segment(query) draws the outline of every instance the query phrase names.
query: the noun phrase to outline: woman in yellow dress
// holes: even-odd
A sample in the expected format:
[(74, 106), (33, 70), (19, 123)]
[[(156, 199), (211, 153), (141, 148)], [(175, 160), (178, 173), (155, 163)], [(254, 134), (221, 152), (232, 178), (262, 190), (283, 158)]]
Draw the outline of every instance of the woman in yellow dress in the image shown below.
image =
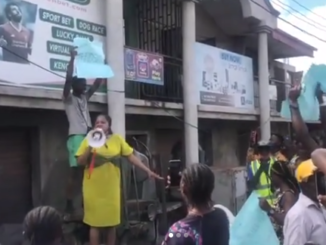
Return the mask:
[(99, 115), (96, 120), (95, 124), (95, 128), (100, 128), (106, 133), (107, 137), (105, 145), (96, 149), (95, 166), (93, 170), (89, 167), (90, 159), (95, 151), (88, 144), (87, 139), (84, 139), (76, 153), (77, 161), (80, 165), (86, 166), (84, 171), (83, 186), (84, 214), (84, 223), (90, 226), (90, 245), (99, 245), (100, 241), (99, 228), (108, 228), (107, 241), (107, 245), (115, 245), (116, 235), (115, 227), (120, 225), (121, 207), (120, 168), (113, 163), (112, 158), (120, 156), (126, 156), (131, 163), (147, 172), (150, 177), (163, 179), (153, 172), (142, 163), (133, 153), (133, 149), (128, 144), (120, 135), (112, 133), (111, 126), (111, 118), (105, 115)]

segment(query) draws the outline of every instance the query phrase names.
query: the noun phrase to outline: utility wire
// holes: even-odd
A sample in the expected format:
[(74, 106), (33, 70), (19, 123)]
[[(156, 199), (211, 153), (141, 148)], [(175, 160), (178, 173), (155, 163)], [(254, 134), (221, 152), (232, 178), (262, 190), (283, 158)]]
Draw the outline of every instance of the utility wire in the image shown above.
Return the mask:
[[(322, 39), (315, 35), (308, 32), (297, 26), (296, 26), (290, 22), (281, 17), (278, 17), (278, 19), (284, 22), (298, 30), (320, 41), (326, 43), (326, 40), (324, 39)], [(263, 9), (267, 12), (273, 15), (273, 13), (268, 9), (264, 6), (254, 0), (249, 0), (253, 3)]]
[[(273, 4), (277, 5), (278, 7), (280, 7), (282, 10), (284, 10), (292, 16), (310, 25), (310, 26), (313, 26), (315, 28), (321, 31), (326, 32), (326, 26), (316, 22), (313, 20), (304, 15), (306, 16), (299, 11), (289, 5), (288, 5), (280, 1), (280, 0), (275, 0), (275, 1), (273, 1)], [(295, 14), (297, 14), (303, 17), (304, 19), (300, 18), (299, 16), (295, 15)], [(289, 11), (292, 10), (293, 12)], [(293, 12), (295, 13), (294, 15)], [(288, 8), (288, 9), (285, 9)], [(320, 26), (320, 27), (317, 27)]]
[(297, 1), (295, 0), (291, 0), (294, 2), (299, 6), (311, 13), (316, 16), (326, 21), (326, 18), (312, 11), (308, 8)]

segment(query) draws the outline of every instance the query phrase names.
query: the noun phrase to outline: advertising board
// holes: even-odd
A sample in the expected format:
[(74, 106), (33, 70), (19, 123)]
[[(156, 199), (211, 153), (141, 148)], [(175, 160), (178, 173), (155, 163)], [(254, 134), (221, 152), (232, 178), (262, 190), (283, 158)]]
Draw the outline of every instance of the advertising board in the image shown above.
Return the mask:
[(0, 0), (0, 47), (0, 82), (18, 85), (49, 86), (62, 86), (65, 80), (65, 74), (70, 57), (70, 51), (75, 37), (84, 37), (93, 40), (97, 40), (105, 44), (106, 33), (105, 20), (105, 1), (77, 0), (24, 0), (20, 1), (12, 0)]

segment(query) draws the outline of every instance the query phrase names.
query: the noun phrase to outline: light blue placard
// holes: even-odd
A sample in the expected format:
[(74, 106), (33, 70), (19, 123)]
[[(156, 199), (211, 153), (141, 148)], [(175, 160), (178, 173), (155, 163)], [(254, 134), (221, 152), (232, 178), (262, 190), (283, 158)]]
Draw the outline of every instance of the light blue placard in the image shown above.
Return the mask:
[(231, 228), (230, 235), (230, 245), (280, 245), (280, 242), (277, 237), (272, 224), (269, 218), (265, 212), (260, 209), (258, 196), (254, 191), (250, 196), (237, 215), (235, 219)]
[[(305, 121), (314, 121), (319, 120), (320, 116), (319, 104), (317, 99), (315, 96), (316, 89), (319, 83), (322, 91), (326, 94), (326, 65), (322, 64), (318, 65), (312, 64), (304, 76), (302, 83), (303, 85), (303, 89), (298, 101), (300, 112), (302, 116)], [(281, 116), (282, 117), (289, 119), (292, 117), (290, 112), (288, 100), (282, 101)]]
[(75, 71), (74, 75), (80, 78), (92, 79), (93, 78), (110, 78), (114, 76), (114, 73), (109, 65), (105, 64), (104, 59), (105, 61), (105, 56), (103, 50), (103, 43), (96, 41), (91, 41), (85, 38), (76, 37), (74, 40), (74, 45), (76, 48), (77, 53), (74, 64), (75, 66)]

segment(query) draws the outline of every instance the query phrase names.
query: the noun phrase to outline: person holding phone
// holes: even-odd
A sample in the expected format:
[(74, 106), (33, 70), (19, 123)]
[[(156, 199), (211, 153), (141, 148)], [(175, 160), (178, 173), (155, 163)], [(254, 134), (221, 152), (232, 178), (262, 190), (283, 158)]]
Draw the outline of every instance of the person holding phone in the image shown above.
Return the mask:
[(227, 214), (223, 209), (218, 206), (214, 207), (212, 199), (212, 194), (215, 184), (215, 179), (214, 174), (210, 168), (205, 164), (195, 163), (190, 165), (182, 171), (181, 177), (180, 188), (182, 196), (188, 208), (188, 213), (186, 217), (173, 224), (169, 229), (163, 241), (162, 245), (196, 245), (200, 244), (211, 245), (229, 245), (230, 237), (230, 222)]
[[(92, 126), (89, 112), (88, 103), (89, 100), (98, 89), (103, 82), (103, 79), (96, 79), (92, 86), (88, 90), (86, 84), (86, 79), (73, 76), (74, 66), (74, 59), (77, 54), (75, 50), (71, 50), (71, 58), (67, 68), (66, 80), (63, 91), (63, 99), (65, 110), (69, 124), (69, 131), (67, 143), (67, 147), (69, 156), (70, 173), (68, 181), (66, 193), (67, 197), (66, 212), (71, 214), (74, 210), (74, 194), (77, 188), (81, 184), (83, 169), (78, 167), (75, 155), (81, 143), (84, 139), (88, 131)], [(77, 205), (81, 207), (81, 203)]]
[(306, 244), (308, 242), (312, 242), (318, 244), (325, 244), (326, 238), (326, 222), (323, 211), (323, 207), (319, 204), (318, 195), (320, 193), (325, 193), (325, 186), (323, 180), (324, 178), (310, 159), (301, 163), (296, 170), (296, 178), (300, 185), (301, 192), (297, 201), (288, 212), (285, 218), (283, 229), (284, 241), (284, 245)]

